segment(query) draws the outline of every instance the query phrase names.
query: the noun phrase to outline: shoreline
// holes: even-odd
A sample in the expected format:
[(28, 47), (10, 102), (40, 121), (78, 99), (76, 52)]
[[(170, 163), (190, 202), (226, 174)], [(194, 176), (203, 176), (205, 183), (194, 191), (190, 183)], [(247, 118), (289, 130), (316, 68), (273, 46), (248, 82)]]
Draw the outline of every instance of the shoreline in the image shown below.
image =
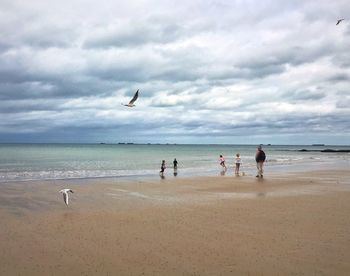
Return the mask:
[[(304, 274), (349, 275), (350, 242), (348, 238), (350, 231), (350, 170), (316, 170), (298, 173), (284, 173), (268, 175), (263, 180), (252, 177), (219, 176), (186, 178), (146, 179), (134, 181), (97, 180), (85, 181), (53, 181), (49, 186), (47, 182), (17, 183), (10, 185), (0, 185), (0, 216), (2, 223), (0, 230), (0, 275), (39, 275), (60, 274), (79, 275), (83, 274), (122, 275), (215, 275), (250, 274), (267, 275)], [(65, 206), (59, 190), (68, 187), (76, 192), (71, 195), (69, 206)]]
[[(303, 163), (295, 164), (276, 164), (272, 161), (265, 162), (264, 169), (266, 176), (270, 176), (288, 173), (301, 173), (320, 170), (347, 170), (350, 166), (350, 160), (330, 160), (328, 161)], [(156, 180), (160, 178), (158, 170), (154, 170), (154, 173), (130, 175), (108, 176), (82, 177), (60, 178), (27, 179), (17, 179), (0, 181), (0, 186), (15, 183), (27, 183), (40, 182), (75, 181), (79, 182), (88, 181), (122, 181), (129, 182), (143, 180)], [(226, 177), (234, 176), (234, 167), (230, 163), (226, 171), (223, 171), (218, 164), (216, 169), (203, 170), (190, 173), (189, 169), (180, 167), (178, 168), (176, 177), (174, 175), (174, 171), (172, 167), (166, 168), (164, 175), (167, 178), (188, 178), (221, 176)], [(244, 165), (240, 167), (240, 172), (244, 172), (246, 177), (253, 177), (256, 173), (256, 166), (245, 167)]]

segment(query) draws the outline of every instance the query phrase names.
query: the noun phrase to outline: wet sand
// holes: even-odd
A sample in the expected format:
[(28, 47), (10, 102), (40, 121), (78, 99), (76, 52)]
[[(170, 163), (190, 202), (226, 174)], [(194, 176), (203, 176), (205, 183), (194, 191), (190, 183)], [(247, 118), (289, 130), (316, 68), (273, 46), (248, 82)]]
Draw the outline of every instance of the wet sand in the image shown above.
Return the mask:
[[(316, 171), (312, 172), (267, 175), (263, 180), (251, 176), (237, 177), (228, 175), (220, 177), (174, 178), (169, 174), (165, 179), (125, 181), (115, 180), (64, 181), (5, 183), (0, 185), (0, 275), (197, 275), (350, 275), (350, 171)], [(65, 206), (58, 191), (66, 186), (76, 191), (70, 198), (70, 206)]]

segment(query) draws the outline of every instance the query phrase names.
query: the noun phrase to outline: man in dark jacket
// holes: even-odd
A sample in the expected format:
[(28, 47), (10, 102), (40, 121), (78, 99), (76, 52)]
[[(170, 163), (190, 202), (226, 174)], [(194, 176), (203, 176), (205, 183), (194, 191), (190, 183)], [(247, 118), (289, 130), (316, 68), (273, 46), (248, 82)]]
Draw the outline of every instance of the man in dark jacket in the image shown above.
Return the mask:
[(255, 158), (257, 165), (257, 173), (256, 177), (260, 177), (263, 178), (263, 167), (266, 157), (266, 156), (260, 144), (257, 148), (257, 150)]

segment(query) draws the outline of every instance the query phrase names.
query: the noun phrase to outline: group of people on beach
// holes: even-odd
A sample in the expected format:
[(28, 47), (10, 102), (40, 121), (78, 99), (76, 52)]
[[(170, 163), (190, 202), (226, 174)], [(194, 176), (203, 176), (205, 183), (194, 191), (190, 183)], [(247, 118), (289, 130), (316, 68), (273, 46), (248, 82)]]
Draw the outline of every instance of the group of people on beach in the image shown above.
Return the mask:
[[(262, 149), (262, 147), (260, 144), (257, 148), (256, 154), (255, 157), (257, 168), (257, 173), (256, 177), (261, 178), (263, 178), (263, 166), (266, 159), (266, 157), (265, 153)], [(237, 153), (235, 159), (235, 175), (239, 176), (239, 172), (242, 161), (240, 155), (240, 153)], [(219, 161), (220, 165), (226, 172), (227, 168), (225, 162), (225, 158), (221, 155), (219, 156)]]
[[(263, 168), (266, 157), (265, 153), (262, 149), (262, 145), (259, 145), (256, 152), (255, 157), (256, 164), (257, 168), (257, 173), (256, 177), (261, 178), (263, 178)], [(235, 175), (238, 176), (242, 161), (240, 155), (240, 153), (237, 153), (235, 159)], [(226, 171), (227, 169), (223, 155), (219, 155), (219, 162), (221, 167)], [(161, 177), (164, 177), (164, 172), (166, 168), (165, 164), (165, 160), (162, 160), (160, 172)], [(177, 170), (178, 162), (175, 157), (173, 163), (174, 173), (175, 177), (177, 174)]]

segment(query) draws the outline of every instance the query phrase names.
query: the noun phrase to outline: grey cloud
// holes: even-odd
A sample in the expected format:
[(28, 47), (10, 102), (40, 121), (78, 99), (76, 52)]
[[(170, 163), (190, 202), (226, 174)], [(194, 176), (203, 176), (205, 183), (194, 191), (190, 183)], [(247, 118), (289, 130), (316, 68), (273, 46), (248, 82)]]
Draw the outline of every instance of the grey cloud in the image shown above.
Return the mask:
[(70, 47), (75, 44), (76, 34), (70, 29), (60, 29), (56, 27), (46, 27), (44, 28), (41, 27), (31, 33), (26, 33), (22, 38), (21, 44), (27, 45), (31, 47), (47, 48), (51, 47), (62, 48), (66, 48)]
[(75, 81), (64, 79), (59, 80), (46, 82), (38, 81), (27, 81), (15, 83), (3, 83), (0, 92), (0, 100), (29, 99), (45, 99), (74, 98), (83, 96), (96, 95), (108, 95), (113, 93), (113, 88), (114, 90), (117, 85), (112, 86), (111, 84), (102, 84), (98, 82), (90, 80), (91, 81)]
[(25, 113), (33, 111), (40, 111), (57, 110), (59, 106), (63, 101), (63, 100), (48, 101), (44, 100), (6, 100), (0, 102), (0, 113), (4, 114), (5, 113)]
[(11, 46), (10, 44), (4, 41), (0, 41), (0, 54), (8, 50)]
[(292, 91), (284, 92), (281, 96), (282, 99), (290, 99), (294, 101), (305, 101), (309, 100), (313, 101), (315, 100), (319, 100), (327, 96), (325, 92), (317, 91), (313, 91), (309, 89), (302, 89), (304, 90)]
[(115, 64), (117, 65), (108, 66), (100, 68), (92, 67), (88, 69), (86, 73), (91, 77), (97, 78), (108, 81), (125, 82), (148, 82), (151, 78), (151, 72), (146, 70), (146, 65), (140, 66), (137, 64), (131, 65), (119, 64), (121, 65)]
[(61, 47), (65, 48), (76, 44), (78, 35), (77, 30), (65, 23), (60, 22), (54, 22), (51, 20), (47, 20), (44, 24), (42, 16), (26, 15), (20, 18), (21, 12), (16, 10), (16, 14), (3, 18), (0, 27), (2, 35), (0, 39), (0, 47), (2, 52), (21, 47), (43, 48), (56, 47)]
[(28, 22), (26, 25), (29, 30), (22, 30), (23, 34), (17, 33), (7, 41), (10, 41), (12, 47), (16, 47), (18, 45), (25, 45), (29, 47), (48, 48), (52, 47), (61, 48), (67, 48), (74, 45), (77, 34), (71, 29), (67, 29), (54, 26), (48, 26), (42, 25), (36, 26), (28, 25)]
[[(309, 133), (327, 133), (335, 128), (339, 131), (343, 130), (337, 127), (339, 123), (350, 127), (350, 123), (346, 122), (341, 118), (333, 116), (321, 116), (317, 118), (310, 116), (299, 116), (295, 117), (289, 116), (288, 117), (264, 118), (257, 120), (253, 120), (249, 122), (244, 122), (236, 124), (208, 123), (209, 122), (197, 123), (191, 122), (188, 128), (192, 128), (205, 126), (206, 135), (215, 136), (244, 136), (249, 135), (251, 136), (263, 134), (268, 134), (272, 136), (278, 133), (281, 134)], [(213, 132), (209, 131), (211, 130), (216, 130)], [(195, 131), (193, 135), (197, 135)]]
[(181, 35), (183, 28), (177, 24), (169, 24), (162, 22), (156, 24), (153, 22), (138, 22), (134, 20), (130, 22), (123, 22), (117, 23), (108, 29), (102, 27), (91, 33), (85, 40), (84, 47), (91, 48), (125, 47), (136, 46), (152, 43), (161, 43), (159, 44), (168, 43), (177, 40)]
[[(350, 96), (346, 96), (346, 97), (342, 99), (337, 101), (336, 106), (338, 108), (350, 109)], [(349, 114), (350, 116), (350, 111)]]
[(234, 78), (250, 79), (255, 78), (263, 78), (271, 75), (280, 74), (284, 72), (286, 67), (282, 64), (266, 64), (254, 65), (252, 64), (246, 67), (244, 65), (243, 68), (239, 68), (239, 69), (236, 74), (232, 74), (231, 77)]
[(0, 91), (0, 99), (4, 101), (5, 100), (16, 100), (16, 99), (20, 100), (24, 99), (47, 98), (53, 97), (54, 92), (54, 88), (52, 85), (39, 82), (20, 82), (16, 83), (12, 82), (10, 83), (2, 83)]
[(156, 72), (151, 78), (156, 80), (169, 81), (177, 82), (177, 81), (181, 82), (190, 81), (194, 81), (204, 77), (204, 76), (199, 74), (198, 72), (187, 70), (185, 68), (181, 68), (181, 66), (180, 66), (176, 68), (164, 68), (164, 71)]
[(331, 43), (327, 42), (325, 43), (314, 47), (314, 45), (306, 46), (302, 46), (282, 47), (268, 51), (267, 49), (259, 50), (261, 52), (257, 54), (259, 55), (253, 53), (251, 57), (249, 57), (237, 64), (238, 68), (248, 69), (250, 71), (254, 73), (248, 76), (254, 75), (263, 77), (272, 74), (281, 73), (285, 71), (287, 65), (298, 66), (302, 64), (312, 62), (322, 57), (329, 55), (330, 51), (333, 47)]
[(344, 82), (350, 81), (350, 77), (349, 74), (345, 73), (339, 73), (337, 74), (336, 74), (328, 79), (331, 82), (339, 82), (346, 81)]
[(332, 61), (336, 64), (340, 66), (341, 68), (345, 69), (349, 67), (350, 65), (350, 56), (349, 52), (345, 52), (347, 53), (339, 53), (332, 58)]

